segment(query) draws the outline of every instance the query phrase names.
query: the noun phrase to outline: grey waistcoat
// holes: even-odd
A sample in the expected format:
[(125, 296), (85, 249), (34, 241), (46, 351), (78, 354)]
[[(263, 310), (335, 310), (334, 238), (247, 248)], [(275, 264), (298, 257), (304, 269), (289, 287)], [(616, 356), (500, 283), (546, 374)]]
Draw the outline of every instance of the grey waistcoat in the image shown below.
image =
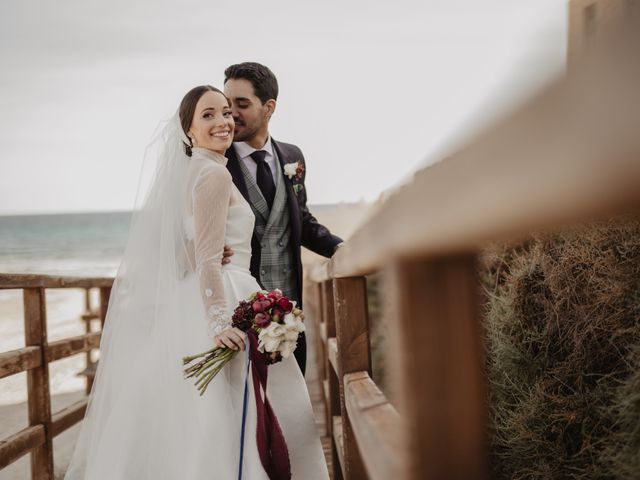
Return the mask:
[(287, 297), (295, 298), (296, 284), (293, 257), (293, 251), (291, 247), (290, 218), (287, 202), (286, 184), (280, 163), (274, 150), (276, 156), (277, 180), (276, 192), (271, 212), (269, 212), (268, 205), (257, 185), (256, 180), (252, 177), (243, 161), (239, 159), (240, 167), (247, 187), (250, 204), (256, 218), (254, 230), (261, 244), (260, 281), (266, 289), (271, 290), (279, 287)]

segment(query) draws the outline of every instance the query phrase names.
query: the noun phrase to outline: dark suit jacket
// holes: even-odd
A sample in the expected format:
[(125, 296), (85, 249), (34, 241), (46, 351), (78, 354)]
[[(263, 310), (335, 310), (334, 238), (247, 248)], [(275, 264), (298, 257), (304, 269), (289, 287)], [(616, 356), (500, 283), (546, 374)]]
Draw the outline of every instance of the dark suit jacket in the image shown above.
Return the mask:
[[(318, 254), (327, 257), (331, 257), (337, 245), (342, 242), (340, 238), (332, 234), (327, 228), (320, 224), (307, 208), (307, 197), (304, 183), (306, 171), (305, 161), (301, 151), (296, 145), (271, 140), (284, 173), (284, 164), (298, 162), (302, 167), (302, 172), (294, 177), (290, 178), (284, 174), (284, 179), (287, 189), (287, 200), (290, 216), (291, 244), (293, 250), (296, 273), (297, 299), (300, 306), (302, 305), (302, 278), (301, 245)], [(227, 167), (232, 176), (234, 184), (249, 203), (248, 192), (237, 155), (233, 146), (225, 153), (228, 160)], [(252, 253), (250, 269), (253, 276), (260, 281), (259, 271), (260, 269), (261, 245), (254, 232), (252, 239)]]

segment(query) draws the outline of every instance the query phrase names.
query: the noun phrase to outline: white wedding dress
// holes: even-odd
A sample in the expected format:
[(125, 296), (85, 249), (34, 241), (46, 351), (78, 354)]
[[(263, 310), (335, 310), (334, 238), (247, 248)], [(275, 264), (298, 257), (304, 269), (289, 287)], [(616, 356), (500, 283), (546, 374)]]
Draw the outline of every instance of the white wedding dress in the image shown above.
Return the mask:
[[(112, 300), (101, 344), (101, 359), (88, 411), (66, 479), (142, 480), (237, 479), (240, 449), (240, 436), (247, 352), (239, 352), (211, 383), (201, 398), (191, 379), (183, 379), (181, 357), (209, 350), (213, 344), (212, 337), (230, 324), (231, 313), (239, 301), (261, 288), (249, 272), (254, 213), (233, 184), (225, 165), (226, 158), (204, 149), (194, 149), (192, 157), (185, 161), (182, 222), (185, 249), (175, 254), (178, 272), (166, 288), (154, 283), (152, 292), (144, 293), (144, 278), (128, 278), (124, 264), (122, 278), (113, 286), (119, 300)], [(267, 394), (280, 424), (288, 447), (293, 479), (308, 480), (329, 478), (305, 382), (295, 359), (291, 357), (269, 367)], [(249, 480), (269, 479), (260, 462), (256, 440), (256, 415), (252, 380), (249, 374), (249, 400), (244, 446), (243, 478)], [(234, 251), (230, 264), (221, 266), (222, 244), (228, 244)], [(137, 261), (147, 253), (141, 247), (131, 261)], [(159, 233), (169, 227), (159, 222)], [(140, 305), (139, 294), (149, 299)], [(161, 284), (165, 274), (160, 270)]]

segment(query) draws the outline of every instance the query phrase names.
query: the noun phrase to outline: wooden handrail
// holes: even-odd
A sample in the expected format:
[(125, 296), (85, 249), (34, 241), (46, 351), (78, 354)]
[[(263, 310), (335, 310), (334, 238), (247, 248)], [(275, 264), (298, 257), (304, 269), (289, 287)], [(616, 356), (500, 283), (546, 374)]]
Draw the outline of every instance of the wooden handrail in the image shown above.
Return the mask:
[(0, 289), (48, 288), (104, 288), (111, 287), (113, 283), (113, 278), (107, 277), (87, 277), (59, 276), (32, 274), (16, 274), (0, 273)]
[(26, 428), (3, 440), (0, 440), (0, 470), (32, 450), (45, 444), (46, 440), (45, 429), (43, 425), (37, 425)]
[[(27, 453), (31, 453), (31, 474), (34, 479), (53, 479), (53, 464), (52, 439), (84, 418), (87, 405), (86, 398), (58, 412), (51, 414), (48, 363), (87, 351), (87, 372), (92, 368), (90, 351), (99, 347), (101, 332), (91, 332), (90, 323), (92, 319), (98, 319), (104, 324), (113, 278), (66, 277), (62, 276), (0, 274), (0, 289), (23, 289), (25, 336), (26, 347), (6, 352), (0, 352), (0, 378), (27, 371), (29, 427), (0, 441), (0, 470)], [(86, 334), (49, 343), (47, 339), (47, 317), (45, 295), (45, 288), (85, 288), (85, 313), (80, 317), (84, 322)], [(100, 288), (100, 305), (96, 310), (91, 307), (90, 288)], [(87, 394), (90, 389), (93, 378), (87, 375)]]
[(52, 415), (52, 435), (56, 436), (82, 420), (84, 416), (88, 403), (86, 398), (75, 403)]
[(33, 346), (31, 347), (26, 347), (6, 352), (0, 353), (0, 378), (2, 378), (22, 372), (31, 369), (39, 367), (42, 362), (41, 348)]
[(405, 460), (401, 434), (401, 420), (397, 411), (390, 403), (386, 397), (375, 384), (367, 372), (357, 372), (345, 375), (345, 399), (347, 410), (369, 478), (376, 480), (385, 480), (394, 478)]
[(71, 356), (80, 353), (86, 352), (99, 347), (100, 344), (101, 332), (94, 332), (49, 343), (47, 349), (47, 362), (50, 362)]
[(369, 374), (371, 366), (368, 333), (368, 318), (365, 289), (366, 281), (362, 278), (324, 281), (319, 289), (312, 290), (322, 294), (309, 302), (322, 321), (321, 329), (332, 335), (325, 342), (319, 352), (327, 366), (323, 383), (323, 392), (326, 400), (327, 424), (329, 436), (332, 440), (332, 466), (334, 479), (352, 478), (357, 479), (367, 477), (377, 479), (393, 478), (399, 474), (402, 457), (400, 453), (399, 416), (381, 391), (376, 387)]

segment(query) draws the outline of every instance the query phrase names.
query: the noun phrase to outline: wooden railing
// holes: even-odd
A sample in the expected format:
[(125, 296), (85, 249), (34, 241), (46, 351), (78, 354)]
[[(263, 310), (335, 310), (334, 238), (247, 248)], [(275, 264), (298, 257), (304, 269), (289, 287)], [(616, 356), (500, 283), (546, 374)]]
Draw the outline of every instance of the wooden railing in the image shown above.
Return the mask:
[[(83, 419), (88, 399), (83, 399), (55, 413), (51, 413), (51, 400), (49, 382), (49, 363), (83, 352), (87, 353), (87, 393), (91, 388), (94, 366), (91, 362), (91, 350), (98, 348), (101, 332), (91, 332), (90, 321), (98, 318), (104, 323), (112, 282), (112, 278), (86, 278), (30, 275), (0, 274), (0, 289), (18, 289), (23, 291), (25, 348), (0, 353), (0, 378), (27, 371), (28, 427), (0, 441), (0, 470), (26, 454), (31, 452), (31, 479), (54, 479), (52, 442), (53, 438)], [(47, 341), (47, 314), (44, 290), (61, 288), (85, 289), (85, 311), (81, 319), (85, 321), (86, 334), (53, 342)], [(97, 287), (100, 292), (100, 304), (96, 309), (92, 309), (90, 291)]]
[[(308, 277), (306, 307), (317, 324), (328, 426), (332, 440), (332, 465), (334, 479), (407, 479), (411, 480), (476, 479), (488, 478), (487, 432), (487, 398), (480, 314), (481, 302), (476, 255), (487, 242), (508, 239), (607, 215), (640, 212), (640, 93), (640, 61), (635, 47), (640, 43), (640, 24), (592, 56), (581, 65), (573, 65), (571, 75), (559, 79), (537, 96), (444, 161), (420, 171), (409, 184), (395, 192), (361, 228), (336, 253), (330, 262), (316, 267)], [(387, 353), (395, 395), (393, 406), (372, 379), (365, 275), (382, 271), (389, 280), (381, 293), (388, 302), (388, 327), (391, 347)]]

